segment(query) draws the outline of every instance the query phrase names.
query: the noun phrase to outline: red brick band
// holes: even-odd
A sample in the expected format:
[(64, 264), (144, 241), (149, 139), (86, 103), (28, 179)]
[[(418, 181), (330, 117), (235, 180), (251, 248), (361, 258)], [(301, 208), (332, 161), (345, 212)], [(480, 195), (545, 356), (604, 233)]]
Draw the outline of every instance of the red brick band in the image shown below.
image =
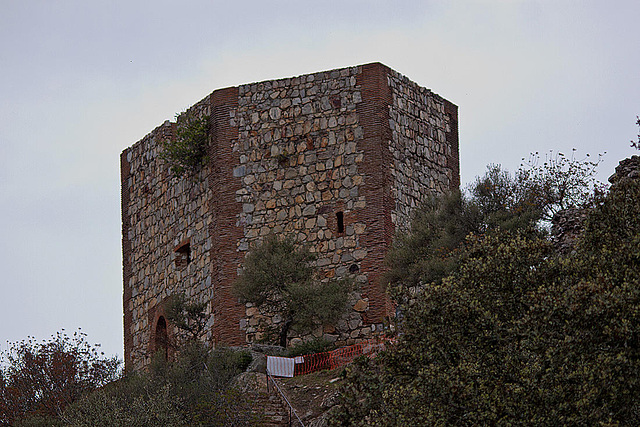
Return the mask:
[(240, 328), (240, 321), (245, 315), (244, 307), (232, 293), (232, 285), (237, 276), (237, 268), (242, 262), (242, 254), (237, 251), (237, 243), (243, 236), (243, 229), (236, 224), (238, 215), (242, 210), (242, 204), (236, 201), (236, 191), (241, 189), (240, 178), (234, 177), (232, 169), (240, 164), (238, 154), (232, 151), (232, 144), (238, 137), (238, 128), (230, 126), (230, 111), (238, 106), (238, 87), (233, 87), (212, 92), (210, 96), (213, 141), (210, 156), (210, 170), (209, 183), (213, 196), (209, 206), (212, 219), (209, 230), (212, 243), (211, 254), (212, 284), (214, 288), (212, 305), (214, 321), (212, 330), (214, 343), (222, 342), (228, 345), (245, 345), (245, 333)]

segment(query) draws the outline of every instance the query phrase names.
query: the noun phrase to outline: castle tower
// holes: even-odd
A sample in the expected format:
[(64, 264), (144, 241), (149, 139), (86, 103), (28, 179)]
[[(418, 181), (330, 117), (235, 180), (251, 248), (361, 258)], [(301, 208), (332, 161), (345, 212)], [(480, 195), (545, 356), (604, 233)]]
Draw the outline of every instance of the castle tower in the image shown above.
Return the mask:
[(327, 278), (355, 274), (358, 287), (352, 298), (353, 311), (330, 330), (315, 332), (342, 345), (361, 340), (381, 330), (383, 320), (394, 312), (380, 282), (384, 258), (396, 230), (408, 228), (412, 211), (427, 194), (439, 193), (459, 186), (457, 106), (379, 63), (358, 66), (217, 90), (190, 108), (188, 113), (210, 118), (211, 138), (209, 161), (197, 177), (175, 178), (160, 155), (164, 138), (175, 138), (176, 124), (167, 121), (121, 154), (125, 365), (129, 371), (148, 365), (150, 354), (162, 348), (173, 332), (164, 315), (163, 302), (173, 293), (182, 292), (191, 299), (209, 302), (207, 309), (211, 315), (207, 338), (212, 344), (242, 345), (257, 338), (257, 309), (241, 304), (230, 292), (249, 247), (271, 232), (292, 234), (317, 254), (317, 266)]

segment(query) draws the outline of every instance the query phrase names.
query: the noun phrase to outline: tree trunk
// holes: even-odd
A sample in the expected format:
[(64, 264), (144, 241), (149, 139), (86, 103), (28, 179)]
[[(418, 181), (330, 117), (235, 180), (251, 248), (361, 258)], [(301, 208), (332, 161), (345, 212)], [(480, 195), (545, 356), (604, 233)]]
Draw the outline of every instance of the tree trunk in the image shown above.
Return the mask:
[(280, 332), (279, 341), (279, 345), (282, 347), (286, 348), (287, 346), (287, 340), (288, 332), (292, 323), (292, 319), (290, 316), (284, 323)]

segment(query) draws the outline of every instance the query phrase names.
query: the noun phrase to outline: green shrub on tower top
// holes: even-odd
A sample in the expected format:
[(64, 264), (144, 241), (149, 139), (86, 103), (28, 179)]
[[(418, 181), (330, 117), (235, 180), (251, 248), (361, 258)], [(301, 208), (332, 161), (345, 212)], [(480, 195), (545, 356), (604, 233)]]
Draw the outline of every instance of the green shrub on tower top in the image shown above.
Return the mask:
[(193, 175), (197, 174), (208, 159), (208, 153), (210, 130), (209, 116), (198, 117), (191, 113), (183, 113), (183, 119), (178, 121), (176, 137), (163, 141), (162, 146), (163, 150), (161, 156), (168, 164), (173, 174), (178, 177), (182, 177), (185, 173)]

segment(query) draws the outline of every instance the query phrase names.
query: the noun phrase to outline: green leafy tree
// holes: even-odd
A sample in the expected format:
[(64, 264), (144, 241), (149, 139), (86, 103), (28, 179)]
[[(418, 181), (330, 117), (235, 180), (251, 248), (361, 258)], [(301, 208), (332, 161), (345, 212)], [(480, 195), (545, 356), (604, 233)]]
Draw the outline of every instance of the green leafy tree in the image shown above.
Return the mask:
[(485, 231), (500, 228), (504, 230), (514, 230), (534, 227), (537, 221), (540, 220), (547, 201), (543, 198), (541, 185), (533, 181), (529, 173), (521, 169), (512, 175), (497, 165), (491, 165), (484, 176), (477, 179), (469, 189), (470, 196), (469, 203), (474, 206), (480, 213), (480, 222), (479, 231)]
[(590, 211), (581, 239), (571, 254), (560, 254), (543, 235), (499, 229), (491, 233), (468, 236), (461, 250), (459, 267), (438, 283), (427, 286), (408, 309), (397, 344), (372, 361), (363, 360), (346, 371), (347, 380), (342, 388), (342, 401), (332, 419), (334, 425), (638, 425), (640, 420), (640, 277), (637, 273), (640, 263), (640, 179), (623, 179), (616, 182), (607, 195), (600, 196)]
[(60, 415), (65, 408), (84, 394), (102, 386), (120, 376), (120, 362), (116, 357), (108, 358), (98, 351), (98, 345), (90, 345), (85, 341), (86, 334), (76, 330), (72, 337), (63, 332), (59, 332), (50, 339), (39, 342), (32, 338), (11, 344), (9, 350), (3, 353), (3, 362), (0, 369), (0, 424), (6, 425), (28, 417), (38, 417), (46, 419)]
[(438, 282), (456, 267), (458, 263), (458, 250), (466, 235), (472, 232), (480, 232), (482, 225), (482, 215), (478, 207), (474, 204), (459, 191), (456, 191), (439, 196), (430, 196), (415, 214), (410, 232), (398, 234), (394, 240), (393, 245), (387, 256), (387, 263), (390, 267), (386, 275), (386, 280), (392, 284), (393, 297), (399, 298), (404, 286), (415, 287), (422, 283)]
[(314, 264), (315, 257), (306, 247), (297, 245), (292, 237), (279, 238), (273, 234), (265, 238), (263, 242), (252, 249), (245, 259), (243, 271), (234, 285), (234, 291), (242, 300), (250, 302), (264, 312), (282, 315), (283, 322), (279, 332), (279, 345), (286, 347), (289, 331), (293, 328), (302, 331), (308, 330), (318, 324), (327, 324), (337, 321), (347, 308), (348, 296), (352, 283), (347, 279), (322, 282), (317, 279)]

